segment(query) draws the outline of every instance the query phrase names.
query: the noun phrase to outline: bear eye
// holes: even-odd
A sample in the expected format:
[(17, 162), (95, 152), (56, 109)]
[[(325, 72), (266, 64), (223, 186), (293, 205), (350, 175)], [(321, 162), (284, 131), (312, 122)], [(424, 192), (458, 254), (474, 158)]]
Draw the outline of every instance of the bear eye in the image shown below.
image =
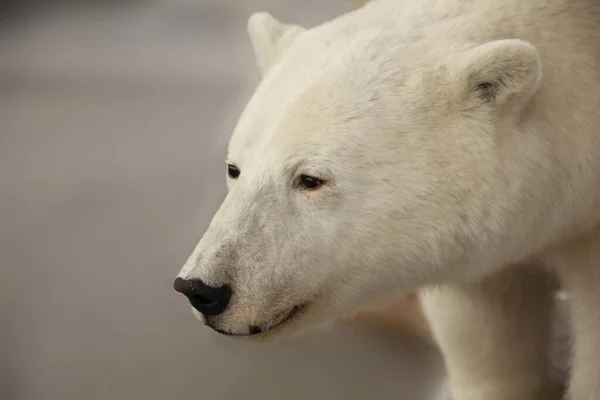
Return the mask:
[(314, 190), (319, 189), (325, 182), (322, 180), (308, 175), (302, 174), (304, 175), (301, 175), (299, 183), (302, 188), (309, 190)]
[(228, 176), (232, 179), (237, 179), (240, 175), (241, 172), (240, 171), (237, 166), (230, 164), (229, 163), (227, 167), (228, 171)]

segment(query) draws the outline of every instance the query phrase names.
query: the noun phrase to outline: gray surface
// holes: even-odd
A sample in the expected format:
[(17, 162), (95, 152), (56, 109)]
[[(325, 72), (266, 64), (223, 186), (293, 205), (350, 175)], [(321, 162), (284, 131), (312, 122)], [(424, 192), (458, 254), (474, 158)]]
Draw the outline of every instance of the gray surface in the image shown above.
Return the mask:
[(246, 19), (250, 12), (266, 9), (294, 22), (315, 23), (343, 11), (342, 1), (245, 0), (181, 1), (100, 13), (80, 10), (39, 15), (22, 28), (2, 31), (0, 42), (0, 248), (2, 263), (0, 283), (0, 398), (7, 400), (184, 399), (427, 399), (443, 372), (436, 352), (410, 342), (391, 343), (350, 328), (315, 334), (299, 342), (280, 345), (258, 345), (226, 339), (201, 326), (192, 316), (184, 299), (172, 290), (173, 279), (225, 194), (223, 164), (227, 139), (237, 116), (257, 78), (245, 32)]

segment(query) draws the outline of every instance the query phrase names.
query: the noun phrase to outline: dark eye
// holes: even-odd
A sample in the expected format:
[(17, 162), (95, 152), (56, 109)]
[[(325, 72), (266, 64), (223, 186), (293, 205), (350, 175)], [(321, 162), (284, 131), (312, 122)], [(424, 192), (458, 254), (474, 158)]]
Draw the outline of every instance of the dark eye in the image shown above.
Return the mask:
[(240, 171), (237, 166), (230, 164), (228, 166), (228, 176), (233, 179), (237, 179), (240, 175)]
[(302, 174), (300, 178), (300, 186), (305, 189), (311, 190), (315, 190), (320, 188), (324, 183), (324, 181), (320, 179), (307, 175)]

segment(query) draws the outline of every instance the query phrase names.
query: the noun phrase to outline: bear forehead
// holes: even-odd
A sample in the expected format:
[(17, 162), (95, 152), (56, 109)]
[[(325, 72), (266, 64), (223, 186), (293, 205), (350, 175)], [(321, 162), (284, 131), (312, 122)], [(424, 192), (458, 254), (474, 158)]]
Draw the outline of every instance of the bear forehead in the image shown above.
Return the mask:
[[(405, 98), (408, 104), (423, 94), (410, 89), (407, 83), (417, 69), (413, 67), (419, 58), (412, 55), (414, 46), (409, 46), (403, 51), (393, 48), (394, 58), (380, 50), (374, 51), (372, 45), (384, 39), (376, 34), (371, 34), (368, 39), (332, 41), (328, 42), (314, 38), (304, 38), (288, 50), (262, 81), (240, 117), (231, 140), (229, 149), (231, 154), (278, 151), (306, 146), (342, 146), (339, 136), (350, 135), (373, 123), (374, 119), (388, 118), (389, 113), (384, 109), (390, 105), (385, 101), (394, 95), (395, 106)], [(392, 47), (385, 43), (381, 46)]]
[(374, 93), (360, 93), (330, 79), (325, 79), (307, 83), (305, 88), (301, 88), (291, 93), (282, 93), (281, 99), (269, 93), (264, 99), (256, 98), (256, 103), (249, 105), (249, 111), (241, 119), (230, 142), (230, 154), (235, 157), (284, 159), (302, 152), (310, 152), (312, 157), (330, 152), (335, 148), (339, 150), (344, 147), (345, 138), (356, 132), (369, 116), (374, 117), (377, 112), (375, 102), (370, 100)]

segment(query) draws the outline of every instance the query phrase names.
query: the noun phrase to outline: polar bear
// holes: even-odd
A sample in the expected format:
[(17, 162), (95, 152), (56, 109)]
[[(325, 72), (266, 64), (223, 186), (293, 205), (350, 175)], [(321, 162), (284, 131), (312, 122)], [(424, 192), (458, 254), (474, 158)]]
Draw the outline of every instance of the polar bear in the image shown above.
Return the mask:
[(378, 0), (312, 29), (280, 22), (265, 12), (252, 15), (247, 25), (262, 79), (238, 121), (230, 141), (226, 163), (228, 193), (211, 224), (176, 278), (175, 289), (188, 297), (198, 317), (216, 331), (227, 335), (266, 339), (318, 327), (401, 294), (419, 290), (424, 307), (447, 364), (454, 400), (546, 400), (558, 397), (548, 374), (546, 355), (552, 294), (558, 284), (570, 293), (574, 342), (569, 400), (600, 400), (600, 4), (594, 0), (420, 0)]

